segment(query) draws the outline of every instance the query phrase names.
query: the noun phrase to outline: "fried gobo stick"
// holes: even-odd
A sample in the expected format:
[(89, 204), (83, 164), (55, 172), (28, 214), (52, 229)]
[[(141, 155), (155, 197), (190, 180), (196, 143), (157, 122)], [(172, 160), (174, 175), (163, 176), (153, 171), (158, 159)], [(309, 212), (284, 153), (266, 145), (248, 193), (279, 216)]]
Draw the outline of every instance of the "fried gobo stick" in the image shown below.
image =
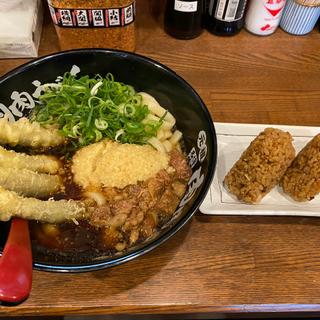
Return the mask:
[(42, 173), (56, 174), (61, 167), (61, 163), (56, 158), (52, 156), (42, 155), (29, 155), (22, 153), (18, 153), (12, 150), (7, 150), (0, 146), (0, 167), (6, 168), (27, 169), (35, 172)]
[[(38, 197), (42, 198), (51, 196), (60, 191), (63, 187), (62, 180), (58, 175), (54, 175), (42, 174), (38, 173), (25, 169), (4, 168), (0, 167), (0, 186), (6, 189), (17, 192), (19, 194), (26, 196)], [(1, 212), (1, 206), (0, 209)]]
[(36, 220), (51, 223), (60, 223), (64, 221), (80, 219), (84, 218), (86, 214), (86, 208), (82, 202), (71, 200), (63, 200), (55, 201), (53, 200), (43, 201), (33, 198), (29, 198), (23, 197), (12, 191), (5, 190), (4, 188), (0, 187), (0, 221), (7, 221), (14, 217), (18, 217), (30, 220)]
[(21, 118), (15, 122), (9, 122), (7, 118), (2, 118), (0, 121), (0, 144), (14, 146), (18, 145), (35, 148), (44, 148), (55, 147), (64, 143), (66, 139), (60, 134), (56, 128), (47, 128), (41, 127), (39, 123), (35, 122), (30, 122), (29, 118)]

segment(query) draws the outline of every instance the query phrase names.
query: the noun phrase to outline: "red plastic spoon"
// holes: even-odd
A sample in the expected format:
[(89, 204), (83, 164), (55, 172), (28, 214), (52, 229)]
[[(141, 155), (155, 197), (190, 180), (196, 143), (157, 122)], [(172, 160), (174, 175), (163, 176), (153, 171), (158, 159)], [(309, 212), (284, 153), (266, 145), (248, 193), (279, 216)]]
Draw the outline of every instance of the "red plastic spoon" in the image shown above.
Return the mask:
[(12, 303), (16, 304), (26, 299), (31, 291), (32, 281), (32, 253), (29, 233), (28, 222), (22, 219), (14, 218), (12, 221), (8, 238), (4, 248), (2, 256), (0, 259), (0, 301), (8, 303)]

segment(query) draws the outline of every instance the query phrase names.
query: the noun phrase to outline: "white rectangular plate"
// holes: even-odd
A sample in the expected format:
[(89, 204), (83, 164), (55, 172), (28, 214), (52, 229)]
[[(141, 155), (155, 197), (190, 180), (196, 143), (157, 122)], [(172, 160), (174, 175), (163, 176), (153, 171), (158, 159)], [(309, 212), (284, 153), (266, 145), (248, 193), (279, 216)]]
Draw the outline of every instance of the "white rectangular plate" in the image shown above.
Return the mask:
[(284, 194), (279, 186), (276, 186), (270, 193), (265, 196), (259, 204), (252, 205), (242, 203), (227, 192), (223, 186), (223, 181), (225, 176), (232, 166), (240, 157), (242, 153), (256, 136), (267, 127), (279, 128), (292, 134), (294, 141), (293, 141), (297, 154), (316, 134), (320, 133), (320, 127), (295, 126), (273, 125), (240, 124), (226, 123), (215, 123), (215, 127), (217, 135), (218, 149), (218, 155), (216, 171), (213, 181), (206, 197), (200, 208), (201, 213), (216, 215), (258, 215), (301, 216), (307, 216), (320, 217), (320, 195), (309, 202), (296, 202)]

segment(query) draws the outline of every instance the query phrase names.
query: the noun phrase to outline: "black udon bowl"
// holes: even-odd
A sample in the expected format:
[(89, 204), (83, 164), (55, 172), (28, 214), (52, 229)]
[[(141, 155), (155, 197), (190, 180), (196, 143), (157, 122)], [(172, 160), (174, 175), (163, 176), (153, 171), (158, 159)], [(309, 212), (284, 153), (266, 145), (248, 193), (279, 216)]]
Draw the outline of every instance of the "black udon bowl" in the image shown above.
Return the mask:
[[(96, 49), (86, 49), (63, 52), (40, 58), (19, 67), (0, 78), (0, 116), (7, 114), (13, 120), (29, 114), (34, 104), (34, 95), (39, 84), (53, 82), (67, 71), (80, 69), (79, 75), (93, 75), (98, 73), (104, 75), (109, 72), (113, 74), (116, 80), (132, 85), (137, 91), (145, 91), (153, 96), (174, 115), (177, 120), (177, 128), (183, 132), (185, 148), (191, 162), (193, 174), (191, 178), (185, 195), (176, 213), (170, 221), (164, 226), (156, 237), (131, 249), (121, 255), (91, 259), (93, 261), (68, 263), (52, 258), (43, 259), (33, 247), (34, 268), (47, 271), (76, 272), (96, 270), (116, 265), (130, 260), (150, 251), (174, 235), (192, 216), (203, 200), (211, 183), (215, 171), (217, 152), (217, 146), (215, 130), (209, 113), (203, 101), (189, 84), (167, 67), (153, 60), (136, 54), (119, 51)], [(0, 235), (8, 227), (8, 223), (0, 223)], [(3, 247), (4, 239), (3, 235), (0, 239)]]

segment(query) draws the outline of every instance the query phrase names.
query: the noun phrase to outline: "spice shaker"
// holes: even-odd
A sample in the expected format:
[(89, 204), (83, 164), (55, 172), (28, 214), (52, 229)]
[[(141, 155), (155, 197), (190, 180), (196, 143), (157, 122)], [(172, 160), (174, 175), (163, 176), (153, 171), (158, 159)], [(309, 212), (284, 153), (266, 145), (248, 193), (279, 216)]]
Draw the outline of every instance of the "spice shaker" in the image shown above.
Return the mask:
[(296, 35), (304, 35), (312, 31), (315, 26), (320, 15), (320, 0), (288, 0), (280, 23), (280, 27), (285, 31), (291, 34)]
[(186, 40), (195, 38), (201, 34), (202, 30), (203, 6), (203, 0), (196, 0), (198, 1), (190, 0), (186, 1), (174, 0), (167, 0), (165, 11), (164, 20), (164, 27), (166, 32), (173, 37)]
[(242, 29), (244, 22), (244, 14), (247, 0), (208, 0), (208, 9), (206, 25), (207, 29), (212, 33), (216, 35), (223, 36), (231, 36), (237, 34)]
[(286, 2), (286, 0), (251, 0), (248, 5), (248, 8), (245, 19), (245, 28), (250, 32), (254, 34), (263, 36), (265, 35), (269, 35), (275, 32), (280, 22)]
[(58, 36), (61, 49), (64, 50), (79, 48), (107, 48), (134, 51), (136, 42), (135, 39), (135, 0), (47, 0), (51, 16)]

